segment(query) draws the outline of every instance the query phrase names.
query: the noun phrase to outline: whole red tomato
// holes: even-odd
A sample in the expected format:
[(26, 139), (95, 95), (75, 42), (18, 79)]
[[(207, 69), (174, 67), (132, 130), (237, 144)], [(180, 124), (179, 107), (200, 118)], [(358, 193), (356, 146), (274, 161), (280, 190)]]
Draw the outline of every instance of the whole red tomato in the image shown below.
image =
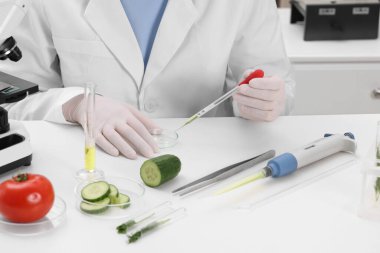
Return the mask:
[(40, 219), (46, 215), (53, 205), (54, 199), (54, 191), (51, 182), (45, 177), (41, 175), (27, 173), (29, 174), (21, 174), (0, 184), (0, 213), (7, 219), (13, 222), (22, 223), (32, 222)]

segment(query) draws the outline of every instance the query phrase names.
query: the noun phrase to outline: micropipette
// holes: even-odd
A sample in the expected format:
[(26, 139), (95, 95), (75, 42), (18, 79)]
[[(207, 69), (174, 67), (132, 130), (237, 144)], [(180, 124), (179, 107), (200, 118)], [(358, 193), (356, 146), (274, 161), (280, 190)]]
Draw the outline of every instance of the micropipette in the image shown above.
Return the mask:
[(271, 176), (275, 178), (285, 176), (292, 173), (296, 170), (315, 162), (339, 152), (344, 152), (355, 153), (356, 147), (356, 142), (352, 133), (346, 133), (343, 135), (337, 135), (325, 134), (324, 138), (315, 141), (291, 153), (284, 153), (270, 160), (264, 168), (258, 172), (238, 182), (232, 184), (223, 189), (219, 190), (214, 194), (219, 195), (231, 191), (249, 183)]
[(255, 78), (263, 78), (264, 76), (264, 72), (260, 69), (258, 69), (253, 72), (249, 75), (241, 82), (237, 86), (226, 93), (201, 110), (189, 118), (182, 126), (177, 129), (177, 131), (187, 125), (199, 118), (217, 106), (226, 100), (234, 94), (234, 93), (238, 91), (240, 85), (249, 84), (250, 81)]

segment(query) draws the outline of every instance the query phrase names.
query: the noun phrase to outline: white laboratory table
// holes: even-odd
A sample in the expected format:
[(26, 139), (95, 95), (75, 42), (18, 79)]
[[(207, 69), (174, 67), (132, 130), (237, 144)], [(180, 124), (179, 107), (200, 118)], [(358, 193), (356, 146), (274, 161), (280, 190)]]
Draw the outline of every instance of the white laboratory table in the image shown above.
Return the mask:
[[(65, 223), (48, 233), (30, 237), (20, 237), (0, 233), (0, 252), (133, 252), (313, 252), (378, 253), (380, 248), (380, 223), (364, 219), (357, 216), (361, 184), (360, 167), (354, 166), (342, 169), (331, 175), (274, 199), (250, 211), (237, 210), (230, 202), (214, 204), (211, 198), (190, 198), (177, 201), (187, 207), (188, 211), (187, 217), (148, 236), (134, 244), (128, 245), (124, 236), (118, 235), (114, 230), (121, 220), (101, 220), (82, 215), (75, 207), (74, 187), (76, 183), (74, 172), (81, 167), (83, 162), (83, 141), (82, 132), (78, 126), (59, 125), (37, 121), (35, 122), (24, 122), (31, 136), (31, 141), (34, 151), (32, 164), (28, 171), (45, 175), (53, 182), (56, 193), (67, 202), (67, 218)], [(147, 205), (154, 202), (171, 199), (170, 191), (190, 181), (222, 167), (244, 159), (265, 150), (274, 149), (279, 153), (301, 146), (322, 136), (325, 132), (336, 133), (353, 132), (357, 138), (359, 155), (365, 155), (375, 139), (376, 122), (380, 119), (380, 115), (347, 115), (333, 116), (294, 116), (282, 117), (272, 123), (256, 123), (237, 118), (208, 118), (200, 119), (181, 131), (179, 145), (161, 152), (175, 154), (181, 158), (183, 164), (181, 173), (176, 179), (158, 189), (146, 189), (145, 200)], [(115, 158), (98, 151), (97, 165), (109, 175), (132, 178), (139, 181), (139, 168), (144, 158), (133, 161), (121, 157)], [(166, 128), (173, 128), (182, 123), (184, 119), (162, 119), (157, 122)], [(244, 194), (251, 194), (249, 186), (241, 191), (242, 195), (236, 198), (236, 202), (244, 199)], [(1, 181), (7, 179), (11, 173), (0, 176)]]

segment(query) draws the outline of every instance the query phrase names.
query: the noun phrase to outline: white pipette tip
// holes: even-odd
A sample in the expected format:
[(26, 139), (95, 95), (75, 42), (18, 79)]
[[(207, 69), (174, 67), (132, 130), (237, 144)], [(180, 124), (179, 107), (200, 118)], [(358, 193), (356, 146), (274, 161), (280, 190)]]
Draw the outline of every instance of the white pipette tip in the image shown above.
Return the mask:
[(195, 120), (200, 117), (197, 116), (199, 115), (194, 115), (190, 117), (183, 125), (179, 127), (176, 131), (178, 131)]

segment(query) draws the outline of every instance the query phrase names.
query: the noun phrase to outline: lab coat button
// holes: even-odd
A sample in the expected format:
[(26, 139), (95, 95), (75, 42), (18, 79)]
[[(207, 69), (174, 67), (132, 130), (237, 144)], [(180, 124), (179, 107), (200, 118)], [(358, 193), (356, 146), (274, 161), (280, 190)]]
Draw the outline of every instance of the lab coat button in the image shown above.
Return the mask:
[(150, 100), (146, 102), (145, 103), (144, 107), (146, 112), (151, 113), (155, 112), (157, 110), (158, 106), (158, 104), (156, 100)]

